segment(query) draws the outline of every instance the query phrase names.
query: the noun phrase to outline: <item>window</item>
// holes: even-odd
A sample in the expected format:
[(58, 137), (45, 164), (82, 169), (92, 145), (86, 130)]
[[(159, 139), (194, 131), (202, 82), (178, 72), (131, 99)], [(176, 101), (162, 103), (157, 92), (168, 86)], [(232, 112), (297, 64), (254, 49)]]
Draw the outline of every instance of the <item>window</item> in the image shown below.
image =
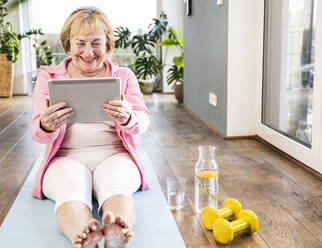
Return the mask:
[[(117, 1), (113, 0), (59, 0), (52, 1), (35, 0), (31, 0), (31, 24), (32, 28), (41, 28), (46, 35), (45, 38), (48, 42), (54, 53), (54, 63), (56, 64), (65, 58), (65, 54), (60, 44), (59, 35), (64, 22), (70, 13), (76, 8), (84, 6), (94, 6), (99, 8), (105, 12), (110, 19), (113, 29), (119, 26), (124, 26), (129, 28), (132, 33), (136, 33), (146, 29), (156, 15), (156, 0), (121, 0)], [(112, 56), (112, 61), (117, 64), (126, 64), (131, 62), (133, 56), (129, 50), (123, 51), (119, 50), (115, 50)]]
[(269, 127), (298, 142), (308, 147), (311, 147), (312, 139), (312, 122), (314, 67), (315, 41), (315, 0), (266, 0), (265, 11), (264, 59), (263, 80), (262, 123)]

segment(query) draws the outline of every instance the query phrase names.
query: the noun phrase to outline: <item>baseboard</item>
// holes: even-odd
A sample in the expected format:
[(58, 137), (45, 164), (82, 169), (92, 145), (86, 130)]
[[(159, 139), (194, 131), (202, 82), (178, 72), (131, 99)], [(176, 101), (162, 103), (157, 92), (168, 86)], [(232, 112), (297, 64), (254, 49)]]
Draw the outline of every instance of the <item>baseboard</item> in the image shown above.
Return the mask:
[(227, 140), (242, 139), (255, 139), (256, 137), (256, 135), (247, 135), (243, 136), (224, 136), (224, 139)]
[(155, 93), (163, 95), (174, 95), (174, 92), (152, 92)]
[(25, 94), (19, 93), (15, 94), (12, 95), (14, 96), (28, 96), (28, 93)]
[(271, 149), (273, 150), (290, 162), (291, 162), (291, 164), (301, 168), (309, 173), (314, 176), (322, 180), (322, 174), (306, 165), (300, 161), (291, 156), (273, 145), (267, 141), (258, 136), (256, 136), (256, 139), (267, 146)]
[(222, 138), (224, 139), (226, 137), (223, 133), (219, 131), (215, 128), (210, 125), (202, 118), (194, 112), (191, 110), (183, 103), (182, 105), (186, 111), (190, 114), (196, 119), (200, 121), (206, 126), (211, 129), (211, 130)]
[(243, 139), (253, 139), (257, 136), (255, 135), (236, 136), (227, 136), (220, 131), (213, 127), (197, 114), (190, 109), (184, 104), (181, 105), (186, 109), (189, 114), (190, 114), (196, 119), (200, 121), (206, 126), (210, 129), (215, 133), (225, 140)]

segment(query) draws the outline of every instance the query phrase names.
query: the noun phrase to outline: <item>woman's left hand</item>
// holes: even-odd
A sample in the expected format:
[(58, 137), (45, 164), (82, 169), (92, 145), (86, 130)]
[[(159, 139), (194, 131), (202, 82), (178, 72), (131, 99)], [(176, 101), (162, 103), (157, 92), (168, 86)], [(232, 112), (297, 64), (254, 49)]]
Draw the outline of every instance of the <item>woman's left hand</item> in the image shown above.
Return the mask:
[(120, 124), (126, 124), (128, 121), (132, 113), (132, 106), (125, 98), (124, 94), (121, 94), (121, 100), (112, 100), (108, 102), (103, 104), (103, 109), (107, 115), (113, 119)]

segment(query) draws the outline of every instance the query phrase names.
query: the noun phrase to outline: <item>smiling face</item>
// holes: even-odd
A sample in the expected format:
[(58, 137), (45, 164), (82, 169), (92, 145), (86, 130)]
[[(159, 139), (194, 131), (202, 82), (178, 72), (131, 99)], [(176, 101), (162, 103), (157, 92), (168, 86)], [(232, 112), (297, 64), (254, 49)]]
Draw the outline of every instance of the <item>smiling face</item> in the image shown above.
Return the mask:
[(102, 69), (103, 64), (106, 54), (106, 37), (105, 33), (103, 29), (98, 29), (88, 34), (77, 34), (72, 37), (70, 41), (70, 54), (72, 58), (72, 62), (74, 66), (78, 68), (81, 72), (88, 73), (92, 73), (98, 71)]
[(73, 11), (66, 20), (60, 34), (60, 39), (65, 52), (72, 57), (72, 63), (68, 63), (68, 68), (84, 75), (95, 75), (104, 69), (104, 61), (107, 53), (111, 53), (114, 47), (114, 41), (113, 30), (109, 20), (103, 11), (94, 7), (82, 7)]

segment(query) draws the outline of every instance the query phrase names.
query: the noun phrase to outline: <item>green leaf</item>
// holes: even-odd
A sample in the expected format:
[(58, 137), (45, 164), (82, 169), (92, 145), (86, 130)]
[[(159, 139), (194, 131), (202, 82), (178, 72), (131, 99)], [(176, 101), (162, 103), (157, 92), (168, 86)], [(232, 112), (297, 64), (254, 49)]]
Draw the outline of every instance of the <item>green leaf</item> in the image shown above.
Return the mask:
[(142, 55), (151, 54), (153, 53), (151, 49), (153, 47), (156, 45), (154, 41), (150, 39), (149, 35), (147, 34), (143, 34), (145, 35), (136, 35), (134, 36), (132, 41), (131, 46), (135, 54), (138, 56)]
[(184, 42), (182, 38), (177, 38), (177, 40), (182, 47), (184, 43)]
[(169, 27), (169, 32), (175, 35), (177, 35), (177, 33), (175, 29), (171, 27)]
[(161, 12), (159, 19), (153, 19), (154, 23), (150, 24), (149, 27), (149, 31), (148, 33), (153, 41), (155, 42), (160, 39), (162, 35), (163, 35), (167, 28), (168, 23), (167, 19), (167, 15), (163, 12)]
[(115, 44), (115, 48), (127, 48), (130, 44), (131, 43), (130, 40), (131, 33), (128, 28), (119, 27), (118, 26), (114, 32), (114, 36), (116, 37)]
[(135, 63), (135, 71), (136, 71), (139, 78), (139, 79), (143, 79), (145, 80), (152, 77), (157, 75), (159, 72), (158, 63), (155, 57), (154, 56), (146, 57), (141, 56), (141, 57), (138, 58)]
[(162, 43), (161, 41), (160, 45), (167, 46), (173, 46), (175, 43), (175, 41), (169, 38), (167, 39), (165, 39)]
[(167, 72), (167, 79), (166, 77), (167, 81), (168, 85), (169, 85), (176, 81), (182, 81), (183, 79), (183, 67), (179, 67), (175, 65), (174, 65), (170, 67)]
[(175, 56), (173, 59), (173, 63), (178, 66), (181, 67), (185, 66), (184, 65), (183, 55), (179, 56), (181, 57)]

